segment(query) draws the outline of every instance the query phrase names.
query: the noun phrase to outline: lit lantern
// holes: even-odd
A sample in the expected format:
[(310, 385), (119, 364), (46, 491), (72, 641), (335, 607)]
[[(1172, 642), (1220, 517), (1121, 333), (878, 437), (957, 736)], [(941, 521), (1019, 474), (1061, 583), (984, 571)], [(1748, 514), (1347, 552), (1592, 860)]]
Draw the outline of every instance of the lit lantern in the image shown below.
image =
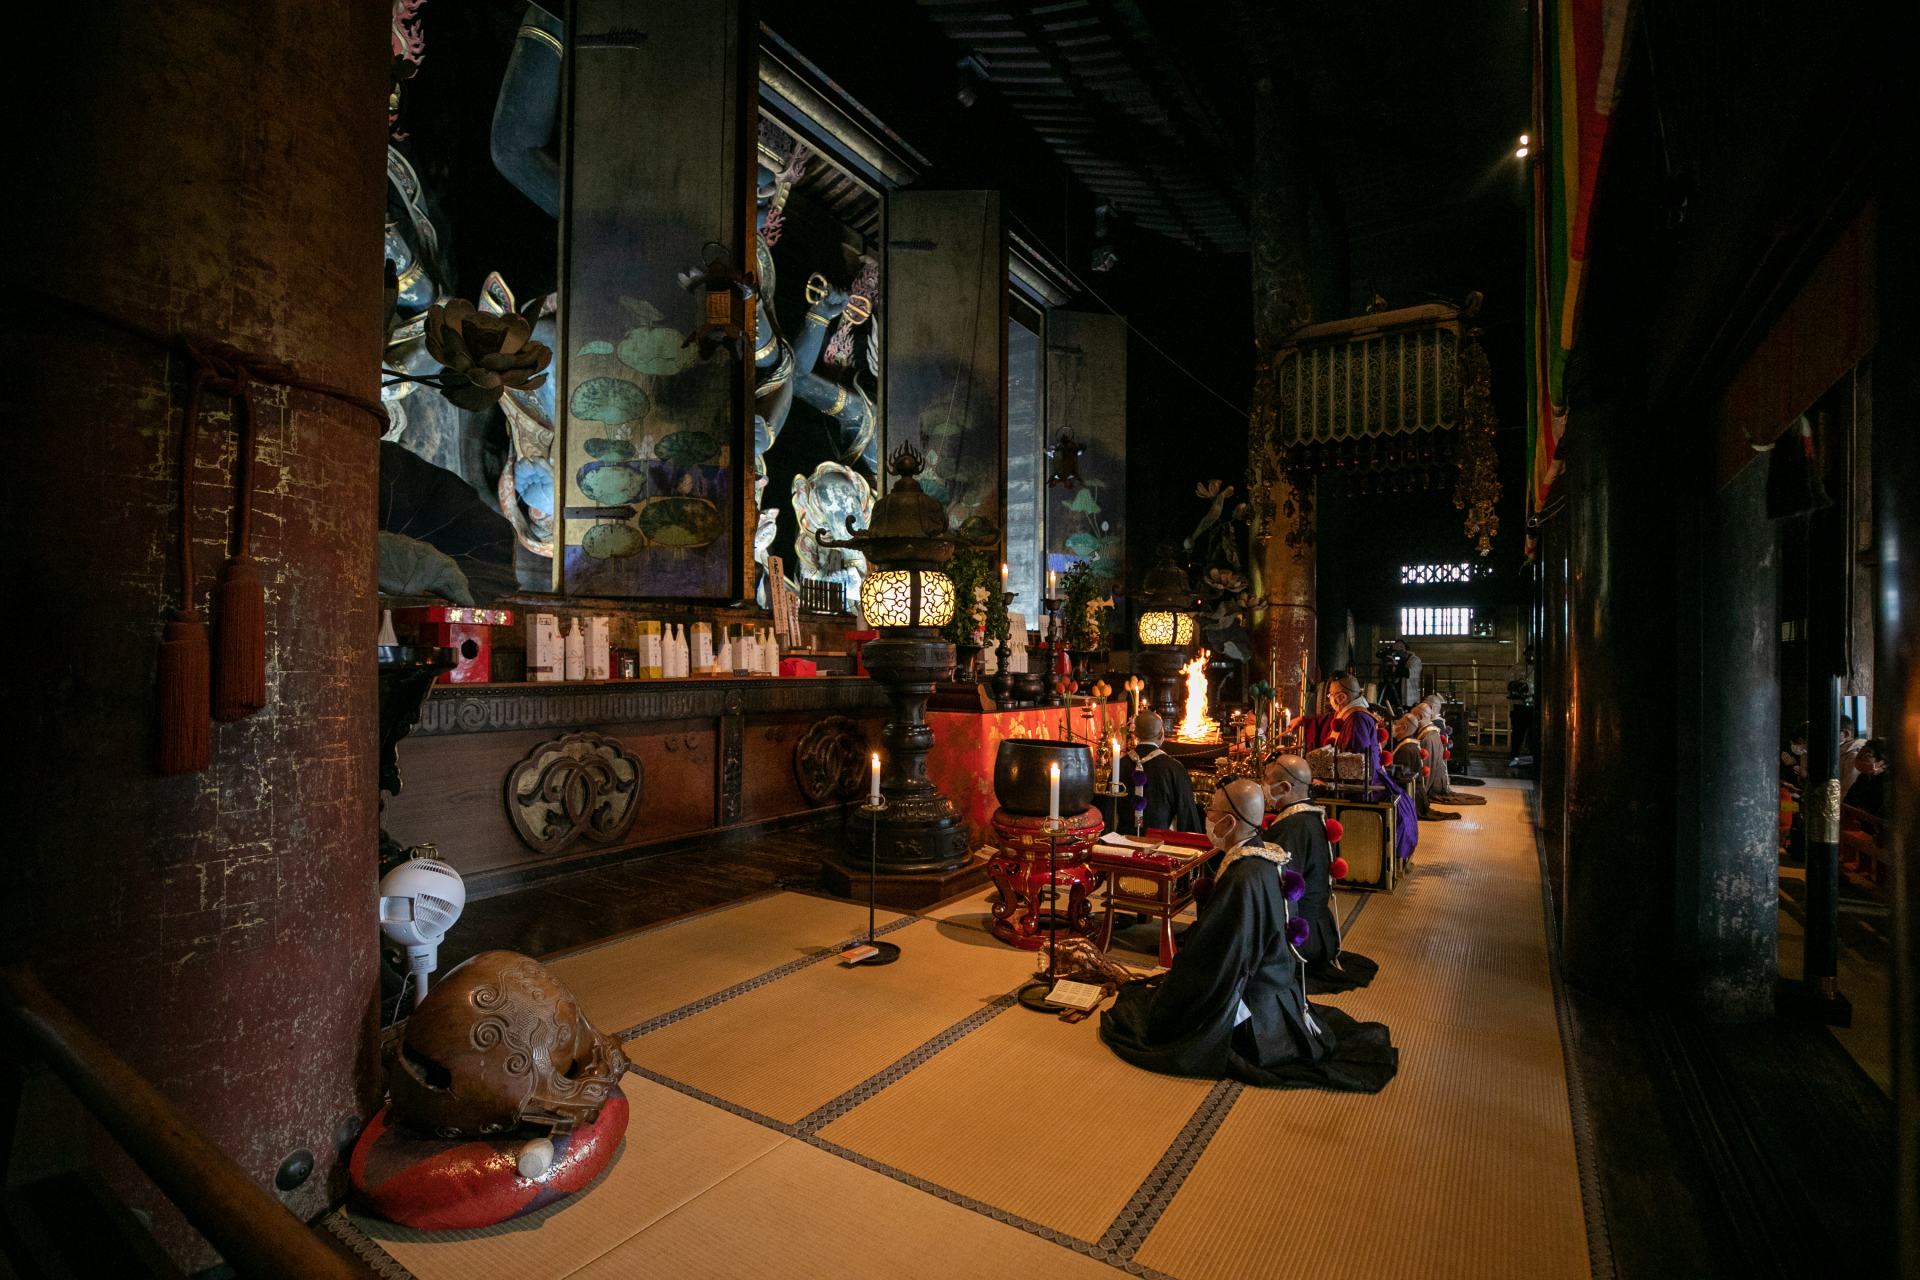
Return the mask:
[(1140, 643), (1144, 645), (1170, 645), (1185, 649), (1191, 647), (1195, 636), (1195, 619), (1191, 613), (1159, 609), (1143, 612), (1137, 624), (1137, 632)]
[(862, 583), (860, 595), (863, 614), (868, 626), (875, 628), (908, 627), (942, 627), (951, 622), (955, 609), (955, 592), (951, 580), (941, 570), (907, 569), (886, 569), (870, 573)]
[(862, 650), (867, 673), (886, 690), (892, 710), (884, 729), (885, 768), (880, 785), (885, 805), (859, 811), (848, 822), (849, 858), (828, 863), (828, 883), (838, 891), (852, 887), (850, 869), (856, 862), (863, 875), (871, 856), (884, 872), (904, 876), (924, 875), (935, 881), (967, 865), (971, 847), (963, 820), (926, 774), (926, 758), (935, 737), (925, 718), (925, 705), (937, 681), (951, 678), (956, 650), (939, 633), (955, 616), (956, 590), (944, 567), (964, 540), (950, 529), (945, 507), (918, 483), (925, 462), (916, 449), (906, 445), (892, 453), (888, 466), (894, 482), (874, 505), (866, 529), (854, 529), (850, 518), (844, 538), (817, 530), (820, 547), (857, 550), (872, 568), (861, 585), (860, 600), (866, 624), (880, 634)]
[(1138, 667), (1151, 681), (1151, 706), (1169, 723), (1179, 716), (1178, 681), (1187, 654), (1196, 640), (1197, 627), (1185, 570), (1167, 556), (1148, 573), (1143, 583), (1143, 608), (1136, 625)]

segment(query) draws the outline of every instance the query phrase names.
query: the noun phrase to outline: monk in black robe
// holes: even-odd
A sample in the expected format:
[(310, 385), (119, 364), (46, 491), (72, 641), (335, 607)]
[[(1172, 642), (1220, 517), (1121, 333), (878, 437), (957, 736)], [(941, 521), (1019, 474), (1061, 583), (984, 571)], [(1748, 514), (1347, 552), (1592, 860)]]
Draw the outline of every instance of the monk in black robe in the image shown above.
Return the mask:
[(1208, 832), (1229, 858), (1205, 910), (1186, 934), (1171, 970), (1159, 977), (1121, 988), (1114, 1006), (1101, 1018), (1100, 1035), (1122, 1059), (1146, 1069), (1177, 1075), (1237, 1079), (1254, 1085), (1376, 1092), (1396, 1073), (1397, 1055), (1384, 1024), (1358, 1022), (1336, 1009), (1306, 1003), (1301, 962), (1289, 937), (1298, 940), (1304, 923), (1293, 918), (1279, 853), (1261, 846), (1258, 828), (1264, 805), (1261, 783), (1243, 778), (1215, 792), (1234, 817), (1225, 841), (1211, 820)]
[(1132, 753), (1136, 766), (1146, 774), (1145, 807), (1140, 816), (1142, 829), (1158, 829), (1197, 833), (1203, 830), (1204, 818), (1193, 796), (1191, 778), (1185, 766), (1162, 750), (1164, 723), (1161, 717), (1150, 710), (1142, 710), (1134, 720), (1135, 747)]
[(1324, 808), (1311, 803), (1311, 766), (1298, 755), (1281, 755), (1269, 766), (1266, 777), (1267, 811), (1278, 815), (1263, 831), (1264, 842), (1289, 854), (1287, 866), (1304, 877), (1304, 890), (1294, 912), (1310, 926), (1309, 939), (1296, 950), (1306, 965), (1308, 994), (1336, 993), (1367, 986), (1379, 972), (1377, 963), (1364, 955), (1344, 950), (1340, 926), (1332, 904), (1332, 847)]

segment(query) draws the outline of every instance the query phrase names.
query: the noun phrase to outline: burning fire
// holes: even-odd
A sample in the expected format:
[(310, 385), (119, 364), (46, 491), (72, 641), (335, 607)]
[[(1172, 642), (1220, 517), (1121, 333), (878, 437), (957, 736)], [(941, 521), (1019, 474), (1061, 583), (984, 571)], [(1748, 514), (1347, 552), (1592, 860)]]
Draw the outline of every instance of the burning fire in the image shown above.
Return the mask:
[(1207, 716), (1208, 684), (1205, 669), (1210, 653), (1203, 649), (1197, 656), (1182, 668), (1186, 681), (1186, 696), (1183, 718), (1174, 735), (1181, 742), (1208, 743), (1220, 741), (1220, 728), (1217, 720)]

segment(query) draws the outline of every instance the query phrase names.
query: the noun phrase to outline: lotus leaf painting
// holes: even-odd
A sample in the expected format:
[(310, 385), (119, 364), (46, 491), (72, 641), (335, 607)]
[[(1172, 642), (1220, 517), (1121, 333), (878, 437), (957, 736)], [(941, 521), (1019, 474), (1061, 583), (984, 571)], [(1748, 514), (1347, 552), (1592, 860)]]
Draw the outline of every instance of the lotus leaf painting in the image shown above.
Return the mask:
[(751, 50), (752, 38), (742, 39), (737, 5), (680, 5), (675, 20), (650, 24), (645, 40), (596, 48), (593, 57), (569, 60), (561, 92), (568, 181), (562, 196), (564, 413), (555, 470), (559, 485), (558, 588), (565, 595), (722, 601), (748, 590), (743, 452), (750, 438), (750, 369), (724, 348), (706, 356), (686, 338), (705, 322), (707, 298), (681, 278), (717, 259), (737, 270), (752, 270), (753, 228), (747, 217), (754, 166), (736, 133), (712, 125), (737, 115), (742, 94), (754, 92), (753, 58), (716, 56), (714, 50)]

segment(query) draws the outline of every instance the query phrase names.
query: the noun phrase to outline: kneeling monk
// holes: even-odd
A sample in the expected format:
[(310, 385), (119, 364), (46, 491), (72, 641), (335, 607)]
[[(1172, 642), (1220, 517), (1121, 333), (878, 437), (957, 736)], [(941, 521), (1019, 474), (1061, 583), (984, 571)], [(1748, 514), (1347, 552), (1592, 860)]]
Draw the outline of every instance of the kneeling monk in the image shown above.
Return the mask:
[(1263, 785), (1253, 779), (1238, 779), (1217, 790), (1208, 812), (1208, 836), (1225, 855), (1208, 907), (1186, 934), (1172, 968), (1161, 976), (1121, 988), (1115, 1005), (1102, 1016), (1099, 1033), (1120, 1057), (1140, 1067), (1169, 1074), (1235, 1079), (1258, 1085), (1377, 1091), (1396, 1073), (1397, 1057), (1384, 1024), (1360, 1023), (1336, 1009), (1306, 1004), (1301, 957), (1295, 951), (1312, 927), (1293, 914), (1290, 899), (1298, 899), (1305, 885), (1296, 872), (1282, 873), (1287, 854), (1263, 847), (1259, 832), (1265, 809)]
[(1325, 810), (1311, 802), (1311, 766), (1298, 755), (1281, 755), (1269, 766), (1266, 776), (1266, 804), (1269, 812), (1278, 815), (1265, 830), (1265, 839), (1288, 854), (1287, 866), (1305, 879), (1304, 892), (1294, 909), (1297, 917), (1307, 922), (1311, 935), (1296, 950), (1305, 964), (1309, 993), (1328, 994), (1367, 986), (1377, 974), (1378, 964), (1366, 956), (1343, 950), (1341, 932), (1332, 901), (1332, 850)]

